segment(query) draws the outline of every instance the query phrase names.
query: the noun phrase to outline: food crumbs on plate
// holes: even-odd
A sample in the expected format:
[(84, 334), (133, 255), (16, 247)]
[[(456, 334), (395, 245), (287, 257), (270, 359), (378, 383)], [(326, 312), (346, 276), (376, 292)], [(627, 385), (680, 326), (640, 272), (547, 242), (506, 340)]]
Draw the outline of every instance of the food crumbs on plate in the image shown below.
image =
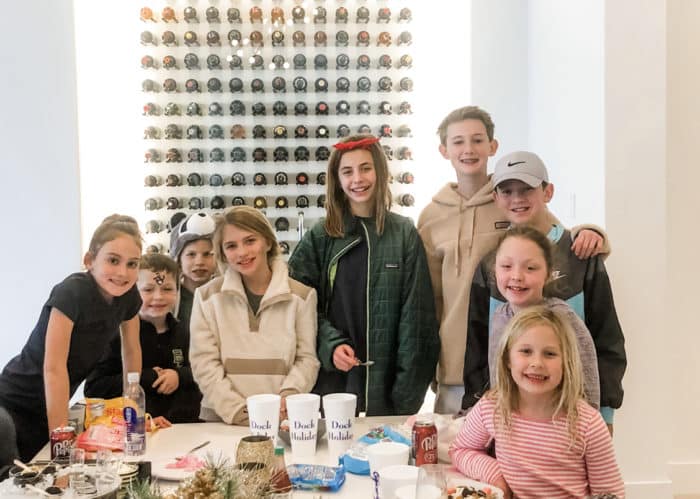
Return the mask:
[(205, 466), (206, 465), (205, 461), (192, 454), (188, 454), (182, 458), (177, 460), (174, 463), (170, 463), (165, 466), (166, 469), (182, 469), (186, 471), (196, 471)]

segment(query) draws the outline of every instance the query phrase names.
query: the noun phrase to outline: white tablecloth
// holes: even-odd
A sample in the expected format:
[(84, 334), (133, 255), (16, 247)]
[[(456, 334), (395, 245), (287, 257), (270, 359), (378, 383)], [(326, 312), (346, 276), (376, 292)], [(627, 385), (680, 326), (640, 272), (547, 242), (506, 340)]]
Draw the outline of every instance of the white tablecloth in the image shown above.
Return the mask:
[[(208, 445), (196, 454), (203, 455), (209, 450), (216, 454), (220, 451), (234, 462), (237, 445), (240, 438), (250, 434), (248, 427), (233, 426), (222, 423), (200, 423), (198, 424), (178, 424), (168, 428), (159, 430), (147, 437), (147, 452), (139, 460), (155, 462), (170, 460), (185, 453), (190, 449), (206, 441), (211, 441)], [(359, 476), (347, 472), (345, 484), (338, 493), (322, 493), (323, 498), (369, 499), (373, 497), (373, 481), (367, 476)], [(386, 424), (402, 424), (407, 418), (403, 416), (387, 417), (356, 418), (354, 426), (354, 436), (358, 438), (373, 428)], [(297, 462), (316, 464), (333, 465), (329, 457), (325, 437), (318, 442), (316, 455), (313, 459), (307, 458)], [(50, 459), (50, 452), (47, 444), (34, 459)], [(296, 462), (288, 445), (285, 452), (286, 464), (292, 464)], [(319, 493), (295, 491), (295, 497), (318, 497)], [(475, 485), (477, 484), (463, 477), (452, 480), (458, 484), (468, 484)], [(159, 481), (166, 488), (172, 488), (175, 483)]]

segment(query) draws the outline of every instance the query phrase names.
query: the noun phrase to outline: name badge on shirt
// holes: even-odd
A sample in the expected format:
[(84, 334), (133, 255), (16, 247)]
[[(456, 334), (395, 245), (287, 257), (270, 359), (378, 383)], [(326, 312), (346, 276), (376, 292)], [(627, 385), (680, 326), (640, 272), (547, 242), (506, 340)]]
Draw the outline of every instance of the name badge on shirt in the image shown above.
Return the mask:
[(184, 363), (184, 357), (183, 353), (181, 349), (174, 349), (172, 350), (173, 358), (173, 362), (176, 367), (182, 367)]
[(397, 269), (399, 268), (399, 264), (397, 263), (385, 263), (384, 266), (387, 269)]

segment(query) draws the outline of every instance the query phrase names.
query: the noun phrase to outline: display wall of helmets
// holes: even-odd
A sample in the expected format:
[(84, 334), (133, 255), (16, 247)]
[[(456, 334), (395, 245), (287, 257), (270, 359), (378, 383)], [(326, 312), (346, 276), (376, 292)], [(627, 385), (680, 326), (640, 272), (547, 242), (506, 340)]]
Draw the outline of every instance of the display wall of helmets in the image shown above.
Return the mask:
[(414, 164), (412, 150), (414, 47), (412, 3), (418, 0), (219, 0), (163, 0), (134, 5), (134, 21), (140, 24), (141, 74), (145, 208), (147, 212), (146, 234), (149, 251), (167, 251), (169, 228), (183, 216), (199, 211), (219, 212), (233, 205), (248, 204), (264, 210), (277, 232), (284, 251), (292, 250), (302, 233), (324, 215), (326, 164), (334, 143), (352, 133), (371, 133), (379, 136), (389, 162), (395, 211), (401, 212), (413, 205)]

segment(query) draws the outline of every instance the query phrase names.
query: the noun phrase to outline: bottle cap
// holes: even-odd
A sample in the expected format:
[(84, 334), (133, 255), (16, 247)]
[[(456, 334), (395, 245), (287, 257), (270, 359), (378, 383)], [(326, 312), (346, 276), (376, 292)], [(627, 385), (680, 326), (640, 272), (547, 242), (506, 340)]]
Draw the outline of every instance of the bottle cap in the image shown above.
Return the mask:
[(140, 380), (140, 373), (136, 372), (129, 372), (127, 376), (127, 381), (130, 383), (138, 383)]

